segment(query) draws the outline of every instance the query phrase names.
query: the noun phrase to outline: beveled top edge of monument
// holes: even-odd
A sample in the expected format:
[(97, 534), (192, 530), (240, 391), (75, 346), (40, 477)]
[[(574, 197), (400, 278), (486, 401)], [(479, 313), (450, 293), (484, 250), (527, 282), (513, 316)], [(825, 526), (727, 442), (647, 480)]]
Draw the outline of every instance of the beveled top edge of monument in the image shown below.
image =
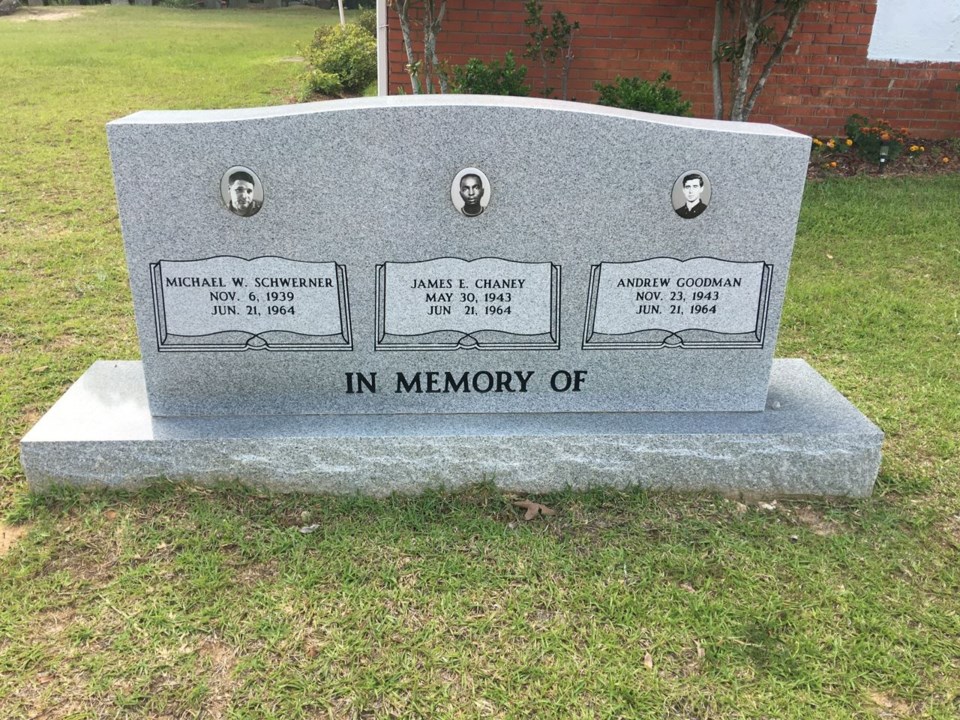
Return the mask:
[(449, 95), (405, 95), (378, 97), (366, 97), (287, 105), (209, 110), (143, 110), (113, 121), (107, 125), (187, 124), (250, 120), (352, 110), (373, 109), (431, 107), (510, 108), (544, 110), (621, 118), (682, 127), (757, 135), (804, 137), (808, 136), (771, 124), (719, 120), (661, 115), (584, 103), (548, 99), (501, 96), (453, 94)]

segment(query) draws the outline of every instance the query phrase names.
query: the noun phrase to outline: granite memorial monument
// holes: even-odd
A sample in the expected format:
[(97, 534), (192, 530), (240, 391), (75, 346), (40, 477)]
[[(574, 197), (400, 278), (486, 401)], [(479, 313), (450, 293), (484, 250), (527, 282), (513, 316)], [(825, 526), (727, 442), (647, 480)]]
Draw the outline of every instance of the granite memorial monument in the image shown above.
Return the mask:
[[(504, 487), (532, 491), (605, 484), (785, 494), (869, 494), (879, 466), (881, 432), (801, 360), (773, 360), (809, 152), (808, 137), (767, 125), (675, 118), (559, 101), (473, 96), (374, 98), (244, 110), (140, 112), (107, 125), (142, 360), (96, 363), (22, 441), (22, 459), (32, 487), (64, 482), (136, 485), (158, 477), (199, 481), (233, 479), (280, 488), (384, 494), (440, 484), (455, 486), (492, 477)], [(150, 177), (163, 177), (168, 190), (158, 195)]]

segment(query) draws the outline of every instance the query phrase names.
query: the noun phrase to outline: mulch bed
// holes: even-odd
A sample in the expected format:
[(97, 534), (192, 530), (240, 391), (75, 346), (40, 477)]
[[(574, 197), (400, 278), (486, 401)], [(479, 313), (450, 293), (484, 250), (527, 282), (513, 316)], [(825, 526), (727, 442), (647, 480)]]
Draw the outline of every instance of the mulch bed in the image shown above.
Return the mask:
[[(947, 174), (960, 172), (960, 138), (947, 140), (927, 140), (916, 138), (910, 138), (899, 157), (885, 167), (882, 172), (877, 164), (863, 158), (852, 148), (846, 148), (838, 143), (837, 150), (830, 150), (825, 144), (813, 149), (807, 175), (809, 180), (818, 180), (836, 177), (871, 176), (883, 175), (898, 177), (918, 175)], [(911, 145), (923, 150), (910, 151)], [(825, 143), (830, 138), (819, 138)]]

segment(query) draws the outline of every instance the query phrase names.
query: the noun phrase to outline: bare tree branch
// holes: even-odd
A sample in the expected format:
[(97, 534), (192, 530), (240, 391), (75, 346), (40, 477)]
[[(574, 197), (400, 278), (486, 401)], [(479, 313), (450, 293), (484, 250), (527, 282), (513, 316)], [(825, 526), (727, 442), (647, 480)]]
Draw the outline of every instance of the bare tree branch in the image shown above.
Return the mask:
[(744, 110), (744, 117), (749, 116), (773, 69), (782, 56), (785, 47), (792, 37), (799, 22), (799, 17), (803, 7), (792, 8), (792, 13), (789, 17), (787, 27), (764, 66), (760, 76), (751, 93)]

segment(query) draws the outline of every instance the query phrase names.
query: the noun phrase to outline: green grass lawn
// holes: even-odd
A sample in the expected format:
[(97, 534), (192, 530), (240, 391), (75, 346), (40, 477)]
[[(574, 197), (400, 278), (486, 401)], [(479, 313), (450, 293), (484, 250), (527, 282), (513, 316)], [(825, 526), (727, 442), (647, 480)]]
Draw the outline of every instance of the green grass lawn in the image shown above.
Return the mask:
[[(0, 544), (21, 537), (0, 560), (0, 718), (773, 718), (960, 718), (960, 212), (960, 178), (833, 180), (807, 187), (777, 355), (806, 358), (885, 431), (884, 462), (874, 497), (865, 501), (781, 500), (771, 507), (705, 495), (600, 492), (541, 498), (558, 516), (525, 524), (508, 496), (485, 484), (465, 493), (382, 500), (264, 495), (236, 488), (160, 487), (135, 495), (62, 491), (40, 499), (26, 494), (16, 443), (29, 427), (95, 359), (136, 359), (136, 338), (104, 130), (105, 122), (137, 110), (279, 104), (296, 91), (296, 46), (337, 13), (305, 10), (199, 12), (110, 6), (73, 9), (67, 20), (0, 21), (0, 372)], [(304, 536), (297, 528), (310, 522), (321, 528)]]

